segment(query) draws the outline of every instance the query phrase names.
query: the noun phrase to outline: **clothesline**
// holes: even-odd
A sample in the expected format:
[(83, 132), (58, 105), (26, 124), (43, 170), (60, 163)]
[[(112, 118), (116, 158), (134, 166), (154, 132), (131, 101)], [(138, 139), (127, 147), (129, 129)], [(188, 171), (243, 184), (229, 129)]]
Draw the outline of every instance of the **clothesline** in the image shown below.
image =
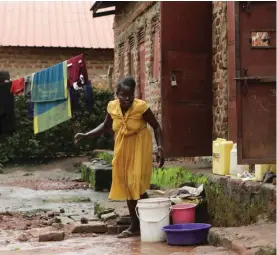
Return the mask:
[[(84, 55), (90, 52), (91, 51), (95, 49), (90, 49), (88, 50), (83, 52), (78, 55), (83, 54)], [(71, 63), (66, 66), (68, 67), (72, 66), (72, 63)], [(10, 79), (10, 81), (16, 80), (20, 78), (15, 78), (17, 79)], [(33, 74), (26, 74), (28, 75), (23, 75), (25, 76), (29, 76)], [(83, 62), (80, 60), (79, 63), (80, 64)]]
[(84, 99), (87, 106), (87, 110), (91, 113), (93, 105), (93, 94), (91, 81), (88, 79), (88, 75), (83, 52), (82, 54), (72, 57), (71, 58), (49, 67), (33, 73), (27, 77), (17, 79), (12, 81), (10, 92), (15, 96), (23, 94), (26, 96), (28, 107), (28, 116), (34, 118), (34, 133), (36, 134), (49, 129), (61, 123), (69, 120), (72, 116), (72, 110), (79, 108), (79, 90), (82, 89), (84, 94)]
[[(72, 63), (68, 64), (67, 63), (67, 67), (73, 66), (72, 65)], [(81, 64), (83, 62), (81, 60), (77, 63)], [(23, 75), (26, 76), (30, 76), (32, 74), (27, 74), (29, 75)], [(17, 79), (13, 79), (13, 80), (17, 80), (18, 78)], [(10, 81), (12, 81), (11, 78)]]

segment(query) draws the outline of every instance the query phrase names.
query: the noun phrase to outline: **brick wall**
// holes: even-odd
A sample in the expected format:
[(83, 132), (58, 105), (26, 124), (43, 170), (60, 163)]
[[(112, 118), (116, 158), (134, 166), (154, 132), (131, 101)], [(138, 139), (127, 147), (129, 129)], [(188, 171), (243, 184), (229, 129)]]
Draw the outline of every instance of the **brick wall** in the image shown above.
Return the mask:
[[(124, 44), (124, 75), (131, 75), (130, 64), (130, 52), (133, 52), (134, 56), (133, 66), (134, 72), (132, 75), (135, 79), (137, 84), (137, 88), (136, 95), (139, 96), (140, 86), (141, 86), (140, 75), (140, 35), (143, 33), (145, 52), (145, 59), (144, 57), (145, 65), (144, 69), (145, 75), (145, 100), (149, 105), (157, 119), (161, 124), (161, 105), (160, 82), (160, 71), (155, 78), (153, 77), (154, 57), (154, 48), (155, 32), (157, 33), (156, 40), (159, 40), (159, 14), (160, 6), (159, 2), (130, 2), (117, 8), (117, 15), (115, 16), (114, 27), (115, 42), (114, 57), (114, 72), (113, 76), (114, 82), (114, 87), (120, 78), (120, 64), (121, 48)], [(132, 36), (134, 43), (133, 49), (130, 46), (130, 39)], [(160, 70), (159, 53), (158, 51), (158, 70)]]
[[(152, 109), (157, 118), (161, 123), (161, 105), (160, 82), (160, 72), (157, 80), (153, 78), (153, 72), (154, 42), (153, 28), (153, 24), (156, 20), (159, 24), (159, 16), (160, 6), (159, 2), (131, 2), (118, 6), (114, 24), (115, 47), (114, 58), (114, 86), (120, 78), (120, 58), (122, 44), (124, 55), (124, 75), (130, 74), (130, 62), (129, 53), (131, 50), (129, 46), (129, 40), (130, 36), (134, 36), (135, 45), (134, 66), (135, 71), (133, 75), (137, 82), (138, 90), (140, 85), (139, 48), (139, 39), (140, 31), (144, 30), (145, 46), (146, 50), (145, 59), (145, 99)], [(227, 104), (228, 93), (227, 64), (227, 2), (213, 2), (213, 28), (212, 32), (213, 44), (213, 58), (212, 62), (213, 68), (213, 137), (216, 138), (218, 137), (227, 138), (228, 131)], [(160, 69), (160, 61), (159, 63), (159, 71)]]
[(213, 138), (227, 138), (228, 134), (228, 81), (227, 58), (227, 2), (219, 1), (217, 2), (213, 2), (213, 58), (212, 62), (213, 68)]
[(108, 79), (107, 75), (108, 71), (108, 66), (113, 64), (113, 50), (91, 50), (89, 51), (85, 49), (59, 48), (18, 47), (17, 47), (0, 47), (0, 70), (9, 71), (12, 79), (20, 78), (27, 74), (35, 72), (68, 59), (73, 56), (77, 55), (85, 51), (85, 58), (88, 70), (88, 76), (92, 81), (94, 86), (104, 88), (108, 88)]

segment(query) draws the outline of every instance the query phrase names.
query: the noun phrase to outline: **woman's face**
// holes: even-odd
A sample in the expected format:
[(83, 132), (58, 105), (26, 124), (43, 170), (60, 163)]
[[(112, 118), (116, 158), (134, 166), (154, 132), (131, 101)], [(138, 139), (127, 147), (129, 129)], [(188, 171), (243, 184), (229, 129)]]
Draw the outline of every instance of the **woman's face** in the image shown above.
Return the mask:
[(120, 87), (120, 89), (117, 94), (120, 104), (123, 109), (129, 109), (133, 103), (134, 99), (134, 90), (132, 88), (123, 85), (123, 86)]

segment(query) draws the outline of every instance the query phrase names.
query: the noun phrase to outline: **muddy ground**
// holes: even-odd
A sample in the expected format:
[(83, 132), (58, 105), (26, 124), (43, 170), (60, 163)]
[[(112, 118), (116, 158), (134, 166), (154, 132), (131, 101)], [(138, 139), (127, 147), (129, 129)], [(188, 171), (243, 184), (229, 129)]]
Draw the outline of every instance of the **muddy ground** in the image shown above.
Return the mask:
[[(121, 240), (117, 239), (115, 235), (89, 233), (73, 234), (70, 231), (70, 226), (84, 217), (92, 221), (95, 220), (94, 211), (94, 204), (96, 201), (107, 208), (114, 208), (117, 214), (124, 215), (128, 213), (126, 204), (122, 202), (112, 202), (108, 200), (108, 193), (104, 192), (96, 192), (88, 188), (87, 183), (80, 182), (80, 173), (78, 169), (74, 167), (80, 162), (89, 160), (86, 158), (72, 158), (59, 160), (42, 165), (27, 166), (17, 166), (5, 168), (2, 174), (0, 174), (0, 254), (7, 255), (13, 254), (26, 255), (81, 255), (138, 254), (151, 254), (167, 255), (172, 254), (177, 255), (194, 253), (199, 254), (208, 249), (210, 253), (222, 254), (223, 250), (212, 247), (203, 247), (201, 252), (193, 247), (171, 247), (164, 243), (149, 244), (141, 243), (139, 237)], [(38, 238), (40, 234), (51, 231), (64, 231), (65, 235), (64, 240), (56, 242), (38, 242)]]

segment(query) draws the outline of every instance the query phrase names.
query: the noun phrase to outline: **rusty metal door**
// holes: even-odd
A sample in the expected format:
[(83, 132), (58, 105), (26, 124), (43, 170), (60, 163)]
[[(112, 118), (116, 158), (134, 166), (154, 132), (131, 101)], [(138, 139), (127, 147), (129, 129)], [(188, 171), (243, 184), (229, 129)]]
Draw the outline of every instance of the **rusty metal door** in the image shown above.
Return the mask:
[(162, 91), (162, 118), (165, 153), (167, 157), (198, 156), (207, 156), (212, 154), (212, 2), (161, 2), (161, 54), (162, 60), (161, 69), (162, 79), (161, 83)]
[(276, 2), (258, 2), (237, 2), (236, 5), (236, 56), (239, 60), (236, 69), (237, 103), (238, 129), (238, 163), (257, 164), (276, 163)]

